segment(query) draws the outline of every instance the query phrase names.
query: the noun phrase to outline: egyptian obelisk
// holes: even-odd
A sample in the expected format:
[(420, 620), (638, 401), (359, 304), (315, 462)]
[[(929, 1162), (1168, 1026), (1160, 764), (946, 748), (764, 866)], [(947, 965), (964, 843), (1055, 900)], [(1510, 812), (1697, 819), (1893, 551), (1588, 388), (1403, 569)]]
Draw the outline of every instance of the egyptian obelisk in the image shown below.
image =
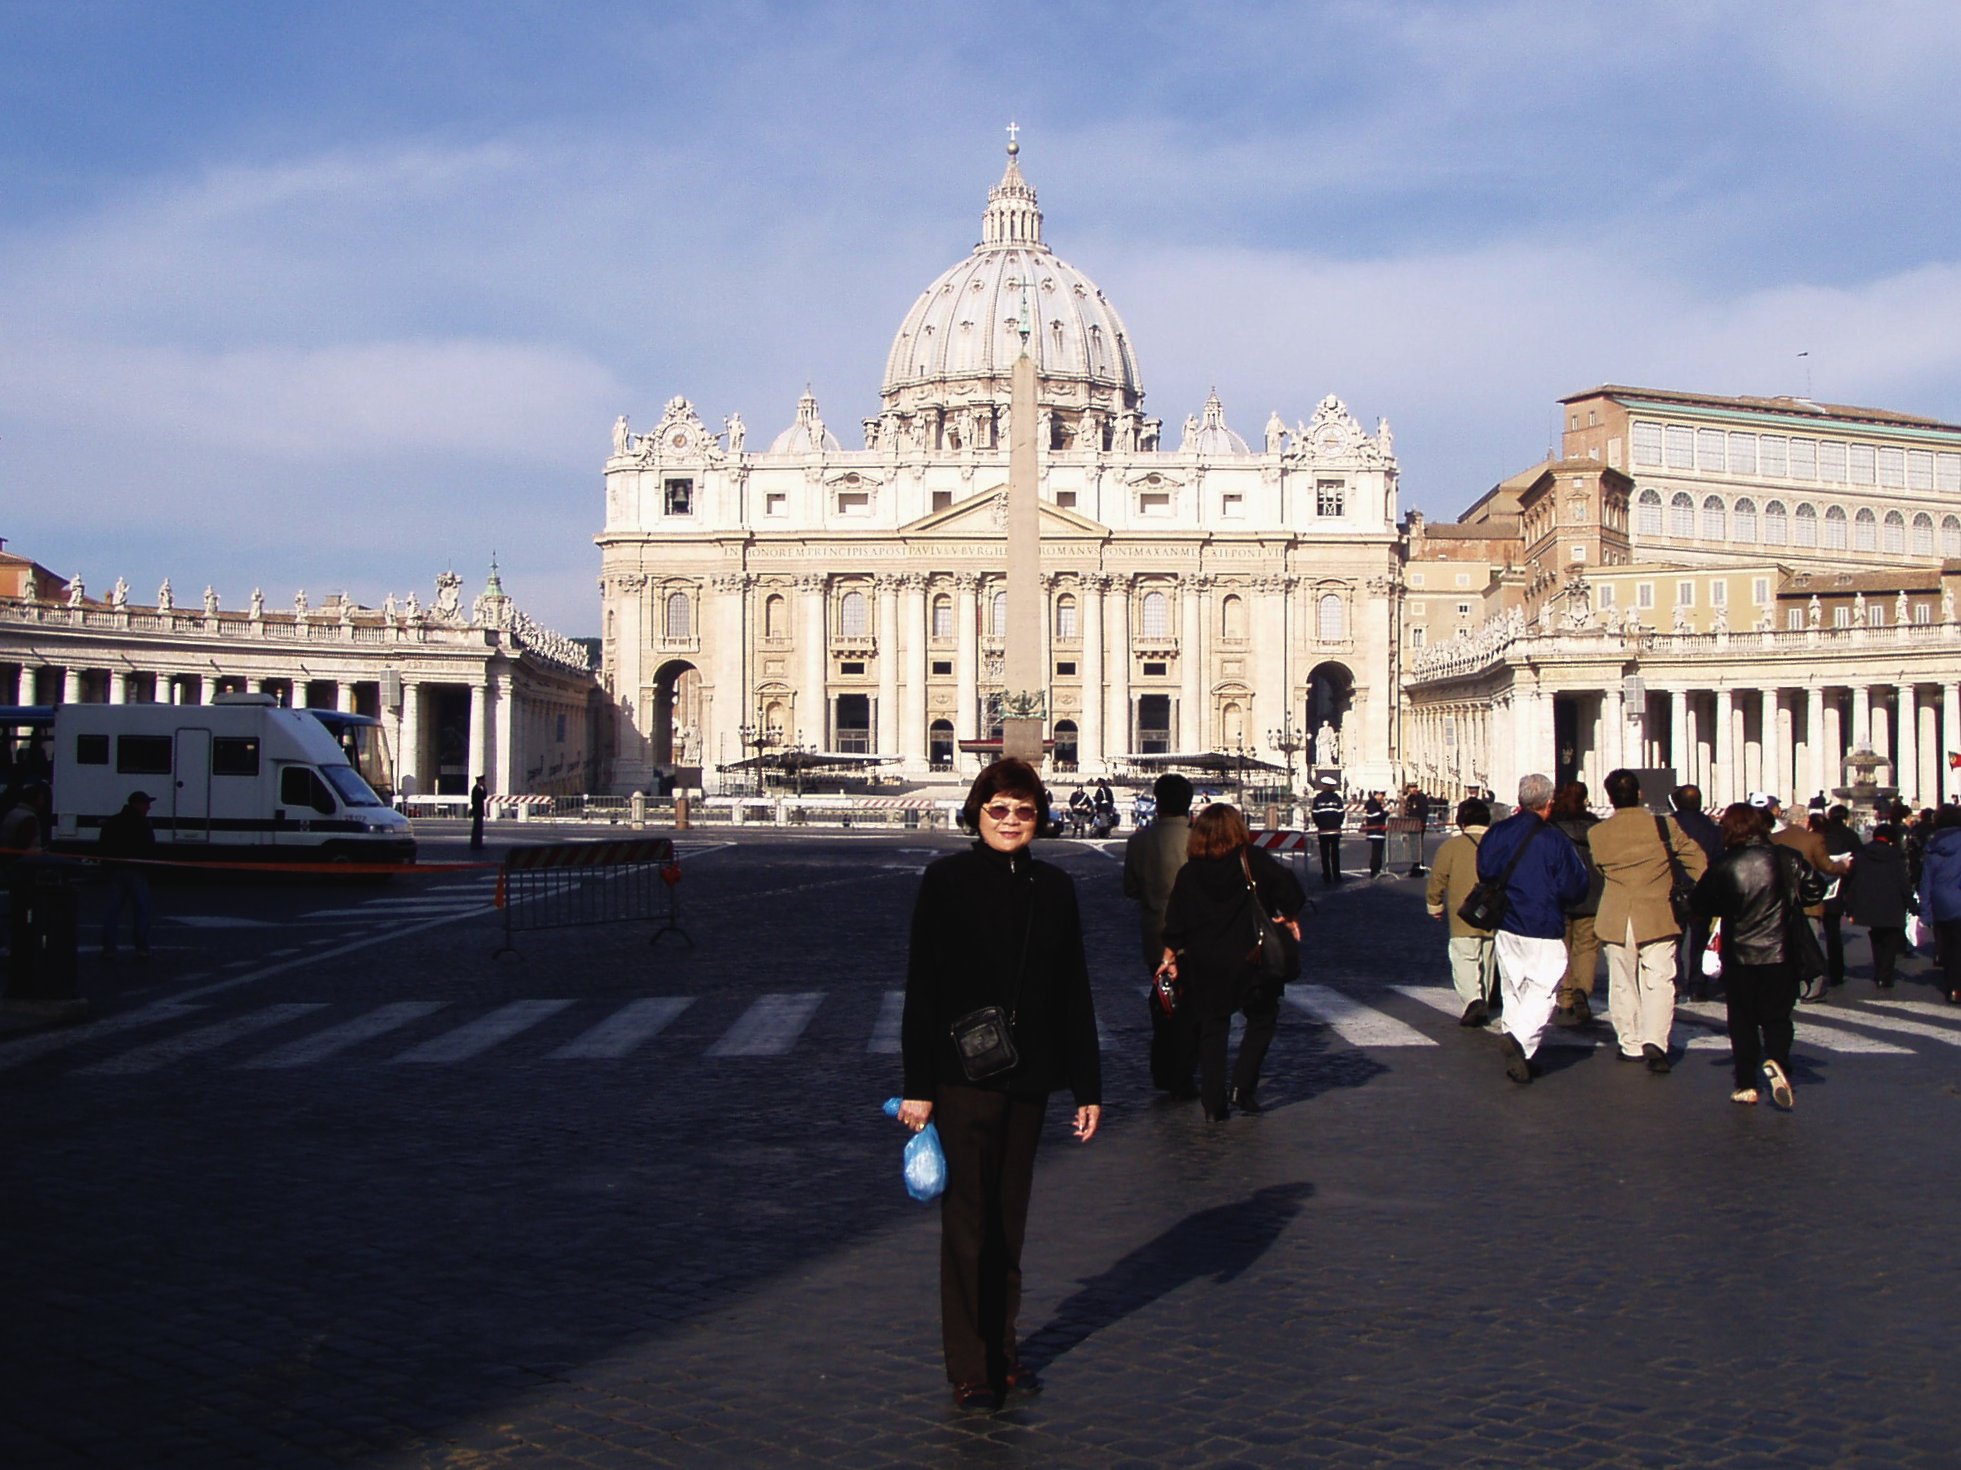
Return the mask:
[(1027, 286), (1024, 282), (1020, 332), (1023, 349), (1011, 367), (1009, 479), (1006, 522), (1006, 595), (1007, 625), (1004, 653), (1002, 712), (1002, 755), (1021, 758), (1039, 767), (1043, 759), (1047, 684), (1041, 617), (1037, 370), (1028, 348), (1032, 327)]

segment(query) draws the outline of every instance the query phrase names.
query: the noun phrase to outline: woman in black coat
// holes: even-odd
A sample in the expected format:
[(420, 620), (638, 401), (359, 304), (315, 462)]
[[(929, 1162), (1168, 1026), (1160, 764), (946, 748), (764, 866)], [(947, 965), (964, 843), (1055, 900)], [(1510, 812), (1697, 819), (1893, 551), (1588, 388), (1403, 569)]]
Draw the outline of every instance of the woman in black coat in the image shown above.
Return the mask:
[(1794, 1102), (1788, 1073), (1799, 984), (1786, 944), (1802, 859), (1791, 849), (1770, 843), (1768, 815), (1760, 808), (1737, 802), (1724, 811), (1719, 826), (1725, 849), (1692, 890), (1691, 908), (1701, 919), (1721, 919), (1721, 963), (1735, 1080), (1731, 1101), (1754, 1106), (1759, 1100), (1759, 1082), (1768, 1088), (1775, 1106), (1788, 1110)]
[[(1199, 1022), (1201, 1098), (1207, 1120), (1224, 1122), (1232, 1105), (1249, 1114), (1262, 1112), (1257, 1096), (1260, 1069), (1275, 1031), (1283, 982), (1263, 982), (1254, 962), (1260, 937), (1257, 921), (1261, 912), (1299, 938), (1297, 916), (1305, 897), (1291, 870), (1264, 851), (1252, 847), (1247, 826), (1236, 808), (1222, 803), (1210, 805), (1192, 821), (1186, 865), (1178, 872), (1166, 909), (1163, 970), (1182, 985), (1180, 1005), (1193, 1007)], [(1230, 1099), (1226, 1087), (1226, 1053), (1233, 1012), (1243, 1011), (1247, 1022), (1233, 1071)]]
[(1873, 829), (1871, 840), (1859, 849), (1850, 872), (1843, 881), (1845, 907), (1855, 923), (1867, 927), (1873, 955), (1873, 978), (1876, 988), (1893, 989), (1897, 959), (1906, 950), (1905, 929), (1908, 913), (1917, 905), (1907, 857), (1898, 841), (1898, 828), (1884, 822)]
[[(912, 920), (901, 1042), (904, 1076), (899, 1121), (915, 1132), (935, 1121), (947, 1162), (947, 1187), (942, 1199), (941, 1295), (946, 1370), (959, 1408), (995, 1410), (1007, 1394), (1040, 1391), (1033, 1369), (1019, 1360), (1016, 1327), (1021, 1291), (1021, 1259), (1035, 1158), (1049, 1092), (1067, 1087), (1074, 1095), (1076, 1138), (1088, 1142), (1100, 1122), (1100, 1055), (1074, 884), (1063, 870), (1030, 857), (1029, 843), (1048, 822), (1048, 799), (1036, 772), (1023, 761), (1004, 758), (981, 772), (966, 798), (962, 822), (981, 839), (970, 848), (930, 864), (923, 875)], [(1011, 1069), (979, 1080), (969, 1079), (950, 1031), (956, 1020), (990, 1004), (1007, 1011), (1018, 1060)]]

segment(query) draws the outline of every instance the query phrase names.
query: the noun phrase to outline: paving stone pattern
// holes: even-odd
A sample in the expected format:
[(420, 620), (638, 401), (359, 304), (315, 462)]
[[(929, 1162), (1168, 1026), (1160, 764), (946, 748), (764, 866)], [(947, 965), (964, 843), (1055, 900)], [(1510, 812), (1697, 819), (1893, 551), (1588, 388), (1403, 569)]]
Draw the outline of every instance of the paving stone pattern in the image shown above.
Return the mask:
[[(917, 868), (951, 839), (754, 840), (691, 856), (682, 894), (693, 950), (632, 925), (540, 935), (499, 961), (494, 916), (423, 929), (374, 909), (376, 945), (203, 995), (172, 977), (219, 951), (172, 958), (126, 994), (100, 975), (108, 1017), (180, 997), (198, 1008), (8, 1060), (0, 1040), (1, 1464), (152, 1466), (850, 1465), (1953, 1466), (1961, 1433), (1955, 1397), (1956, 1046), (1848, 1020), (1897, 1052), (1829, 1052), (1800, 1041), (1795, 1114), (1731, 1106), (1725, 1052), (1689, 1049), (1666, 1079), (1614, 1062), (1610, 1048), (1556, 1047), (1532, 1087), (1506, 1083), (1495, 1042), (1395, 988), (1441, 983), (1443, 938), (1409, 880), (1314, 890), (1308, 979), (1420, 1032), (1429, 1045), (1359, 1045), (1290, 1006), (1271, 1057), (1267, 1115), (1214, 1125), (1149, 1095), (1134, 924), (1112, 856), (1082, 843), (1049, 848), (1079, 880), (1109, 1051), (1105, 1135), (1080, 1147), (1052, 1106), (1027, 1252), (1026, 1348), (1049, 1392), (989, 1417), (954, 1412), (937, 1349), (937, 1211), (905, 1199), (897, 1173), (903, 1136), (877, 1110), (897, 1085), (896, 1058), (867, 1048), (902, 956)], [(615, 1056), (551, 1055), (634, 1001), (687, 997), (651, 1038)], [(760, 998), (818, 995), (787, 1048), (745, 1056), (715, 1049)], [(521, 1001), (528, 1027), (446, 1064), (391, 1059)], [(242, 1065), (388, 1006), (404, 1006), (401, 1024), (296, 1066)], [(105, 1062), (278, 1006), (288, 1018), (135, 1071)], [(1904, 1018), (1948, 1036), (1945, 1016), (1876, 1006), (1858, 945), (1841, 1015)], [(223, 940), (246, 959), (284, 942), (278, 933)], [(1897, 998), (1933, 1000), (1914, 959)]]

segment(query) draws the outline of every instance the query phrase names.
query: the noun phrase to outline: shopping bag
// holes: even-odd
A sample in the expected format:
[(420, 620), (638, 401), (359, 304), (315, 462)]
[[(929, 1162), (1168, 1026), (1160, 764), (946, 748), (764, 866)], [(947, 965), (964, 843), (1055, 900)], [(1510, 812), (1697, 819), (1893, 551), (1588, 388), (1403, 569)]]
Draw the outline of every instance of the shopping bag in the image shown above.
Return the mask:
[(1722, 941), (1720, 921), (1712, 926), (1710, 938), (1700, 957), (1700, 968), (1703, 975), (1709, 978), (1719, 978), (1721, 973), (1721, 953)]
[[(923, 1202), (930, 1201), (943, 1193), (946, 1186), (946, 1165), (942, 1145), (935, 1125), (929, 1122), (908, 1140), (903, 1151), (902, 1169), (906, 1190), (913, 1199)], [(902, 1099), (895, 1097), (887, 1100), (883, 1110), (888, 1117), (897, 1118)]]
[(1926, 926), (1918, 913), (1908, 913), (1906, 925), (1906, 938), (1908, 946), (1917, 950), (1922, 946), (1926, 938)]

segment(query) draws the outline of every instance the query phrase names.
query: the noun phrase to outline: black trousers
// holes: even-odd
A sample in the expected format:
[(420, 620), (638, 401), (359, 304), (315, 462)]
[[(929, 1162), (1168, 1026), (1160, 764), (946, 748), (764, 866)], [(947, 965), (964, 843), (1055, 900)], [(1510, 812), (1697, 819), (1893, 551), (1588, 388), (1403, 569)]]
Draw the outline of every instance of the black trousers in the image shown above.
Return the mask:
[(1869, 926), (1869, 936), (1873, 957), (1873, 978), (1876, 985), (1887, 985), (1893, 982), (1898, 959), (1907, 949), (1904, 927)]
[(1941, 921), (1934, 925), (1943, 979), (1943, 988), (1950, 997), (1961, 993), (1961, 921)]
[(1340, 879), (1340, 850), (1341, 834), (1337, 831), (1323, 831), (1318, 833), (1320, 862), (1324, 884), (1332, 885)]
[(1787, 962), (1764, 966), (1734, 964), (1726, 961), (1723, 968), (1729, 1038), (1732, 1044), (1734, 1073), (1738, 1089), (1759, 1087), (1758, 1070), (1764, 1060), (1774, 1060), (1788, 1071), (1795, 1028), (1791, 1019), (1799, 988)]
[(1826, 959), (1826, 980), (1831, 987), (1844, 984), (1845, 973), (1842, 928), (1843, 908), (1841, 904), (1828, 902), (1822, 908), (1823, 947)]
[[(1231, 1087), (1243, 1097), (1256, 1093), (1263, 1062), (1277, 1028), (1280, 996), (1263, 994), (1240, 1009), (1247, 1022), (1232, 1070)], [(1200, 1023), (1199, 1049), (1201, 1102), (1206, 1110), (1217, 1115), (1227, 1108), (1226, 1060), (1232, 1017), (1230, 1013), (1223, 1016), (1206, 1016)]]
[(1171, 1015), (1166, 1016), (1154, 993), (1146, 999), (1151, 1013), (1150, 1067), (1153, 1086), (1172, 1093), (1188, 1092), (1193, 1086), (1198, 1057), (1199, 1026), (1188, 1002), (1181, 1004)]
[(1387, 839), (1385, 835), (1371, 835), (1367, 838), (1369, 850), (1369, 873), (1371, 877), (1379, 875), (1383, 870)]
[(942, 1086), (933, 1112), (947, 1162), (947, 1187), (942, 1199), (941, 1299), (946, 1372), (950, 1383), (1001, 1383), (1008, 1367), (1017, 1360), (1016, 1327), (1021, 1296), (1021, 1260), (1036, 1155), (1047, 1100), (972, 1087)]

